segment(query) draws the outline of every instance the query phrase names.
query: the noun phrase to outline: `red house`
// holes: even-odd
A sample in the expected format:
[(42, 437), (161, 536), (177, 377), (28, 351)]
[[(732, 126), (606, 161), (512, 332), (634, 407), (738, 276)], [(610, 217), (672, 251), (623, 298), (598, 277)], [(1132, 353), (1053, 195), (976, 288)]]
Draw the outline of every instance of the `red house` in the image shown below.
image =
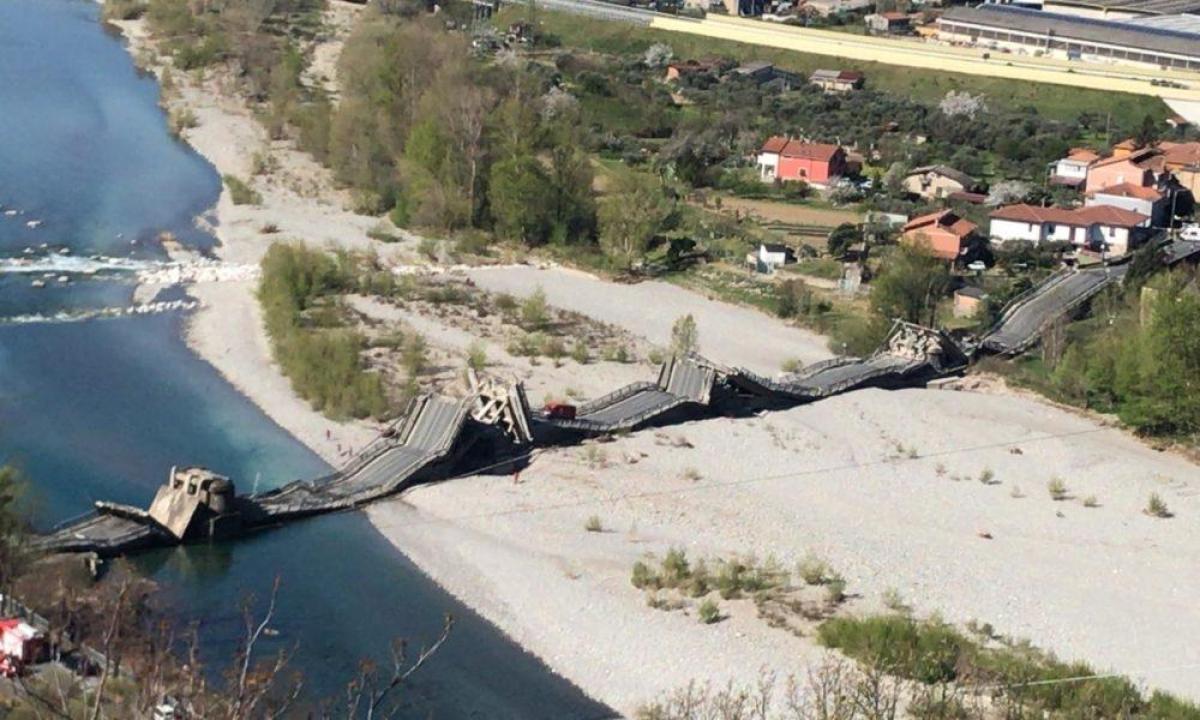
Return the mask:
[(847, 162), (845, 150), (837, 145), (821, 143), (811, 143), (775, 136), (768, 139), (761, 148), (757, 161), (761, 179), (765, 181), (802, 181), (816, 185), (826, 185), (832, 180), (845, 174)]

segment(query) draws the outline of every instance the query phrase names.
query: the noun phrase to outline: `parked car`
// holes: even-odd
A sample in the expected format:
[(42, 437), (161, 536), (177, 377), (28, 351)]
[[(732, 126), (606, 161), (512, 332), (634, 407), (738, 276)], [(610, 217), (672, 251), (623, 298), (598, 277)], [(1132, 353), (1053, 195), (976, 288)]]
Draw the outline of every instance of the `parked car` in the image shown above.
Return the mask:
[(545, 416), (549, 418), (572, 420), (576, 418), (576, 407), (572, 404), (552, 402), (545, 406), (543, 411)]

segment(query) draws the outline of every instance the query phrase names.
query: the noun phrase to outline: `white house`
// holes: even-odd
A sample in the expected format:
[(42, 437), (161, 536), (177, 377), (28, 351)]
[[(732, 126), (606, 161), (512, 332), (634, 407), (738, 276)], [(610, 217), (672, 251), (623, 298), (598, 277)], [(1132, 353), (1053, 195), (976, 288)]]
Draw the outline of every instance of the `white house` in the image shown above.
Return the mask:
[(1050, 166), (1050, 183), (1072, 187), (1080, 187), (1085, 184), (1089, 168), (1100, 158), (1099, 154), (1084, 148), (1073, 148), (1066, 157), (1058, 160)]
[(994, 244), (1000, 245), (1015, 241), (1027, 241), (1036, 245), (1045, 242), (1058, 242), (1069, 243), (1079, 248), (1119, 255), (1124, 254), (1140, 239), (1142, 229), (1149, 226), (1150, 216), (1106, 204), (1074, 209), (1035, 206), (1020, 204), (1003, 207), (991, 213), (989, 234)]
[(1166, 226), (1170, 210), (1166, 195), (1156, 189), (1128, 183), (1122, 183), (1089, 193), (1085, 202), (1085, 206), (1109, 206), (1121, 208), (1150, 217), (1147, 224), (1157, 227)]
[(770, 273), (780, 266), (797, 262), (796, 255), (791, 248), (781, 244), (769, 243), (761, 243), (756, 253), (748, 254), (746, 258), (747, 264), (754, 267), (758, 272)]

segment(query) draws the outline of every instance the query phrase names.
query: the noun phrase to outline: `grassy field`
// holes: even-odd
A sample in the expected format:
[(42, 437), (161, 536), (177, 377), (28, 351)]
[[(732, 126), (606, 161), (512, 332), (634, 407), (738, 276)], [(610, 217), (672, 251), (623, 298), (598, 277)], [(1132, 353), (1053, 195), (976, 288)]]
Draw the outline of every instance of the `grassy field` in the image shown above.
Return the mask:
[[(935, 104), (951, 90), (981, 93), (996, 102), (1003, 102), (1014, 108), (1031, 107), (1044, 117), (1073, 122), (1082, 111), (1111, 110), (1113, 125), (1134, 125), (1149, 113), (1161, 122), (1171, 113), (1162, 100), (1157, 98), (1004, 79), (927, 70), (868, 62), (855, 62), (854, 67), (866, 73), (868, 87), (885, 92), (906, 95), (921, 102)], [(537, 19), (544, 31), (558, 38), (563, 45), (614, 54), (640, 53), (656, 42), (672, 46), (676, 58), (700, 58), (718, 55), (739, 60), (766, 60), (781, 68), (807, 75), (816, 69), (836, 66), (836, 60), (826, 56), (770, 48), (713, 38), (688, 35), (538, 8)], [(497, 14), (496, 25), (501, 27), (526, 17), (528, 12), (525, 8), (509, 6)]]

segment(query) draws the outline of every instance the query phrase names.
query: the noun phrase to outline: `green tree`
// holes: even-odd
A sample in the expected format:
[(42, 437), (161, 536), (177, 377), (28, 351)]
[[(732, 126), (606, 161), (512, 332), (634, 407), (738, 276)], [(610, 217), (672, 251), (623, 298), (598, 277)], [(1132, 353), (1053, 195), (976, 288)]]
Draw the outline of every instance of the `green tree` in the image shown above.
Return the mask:
[(28, 527), (21, 501), (25, 487), (25, 482), (20, 472), (10, 466), (0, 466), (0, 593), (7, 597), (11, 594), (13, 582), (23, 571), (30, 554), (26, 543)]
[(630, 267), (647, 252), (654, 238), (667, 227), (675, 211), (674, 201), (667, 197), (661, 180), (656, 176), (637, 173), (631, 173), (618, 180), (615, 191), (601, 201), (599, 212), (599, 236), (601, 247), (608, 256), (626, 268)]
[(698, 349), (699, 339), (698, 329), (693, 315), (687, 314), (676, 319), (672, 327), (671, 336), (671, 352), (678, 357), (682, 357), (694, 352)]
[[(1139, 337), (1127, 338), (1125, 344), (1131, 354), (1138, 345), (1141, 350), (1136, 359), (1141, 362), (1135, 380), (1122, 382), (1118, 371), (1118, 383), (1132, 385), (1123, 389), (1125, 397), (1120, 413), (1121, 417), (1139, 430), (1153, 434), (1191, 435), (1200, 432), (1200, 334), (1195, 331), (1200, 325), (1200, 295), (1192, 284), (1196, 278), (1178, 273), (1163, 280), (1149, 313), (1148, 325)], [(1127, 369), (1124, 374), (1127, 378), (1132, 372)]]
[(531, 155), (518, 155), (492, 164), (489, 180), (491, 208), (497, 233), (503, 237), (519, 240), (529, 244), (538, 244), (545, 241), (548, 235), (552, 211), (553, 193), (547, 192), (549, 180), (537, 159)]
[(886, 320), (897, 319), (928, 325), (934, 325), (937, 304), (950, 289), (950, 274), (945, 263), (935, 257), (925, 248), (903, 245), (897, 248), (873, 285), (871, 296), (872, 309), (880, 317)]
[(832, 257), (839, 258), (845, 254), (850, 245), (862, 241), (862, 232), (859, 226), (851, 223), (843, 223), (835, 228), (830, 234), (827, 240), (827, 250)]
[(594, 175), (590, 158), (575, 145), (563, 143), (553, 147), (550, 152), (550, 165), (549, 176), (551, 193), (549, 215), (552, 237), (557, 241), (572, 243), (590, 242), (594, 240), (596, 223), (596, 204), (592, 194)]

